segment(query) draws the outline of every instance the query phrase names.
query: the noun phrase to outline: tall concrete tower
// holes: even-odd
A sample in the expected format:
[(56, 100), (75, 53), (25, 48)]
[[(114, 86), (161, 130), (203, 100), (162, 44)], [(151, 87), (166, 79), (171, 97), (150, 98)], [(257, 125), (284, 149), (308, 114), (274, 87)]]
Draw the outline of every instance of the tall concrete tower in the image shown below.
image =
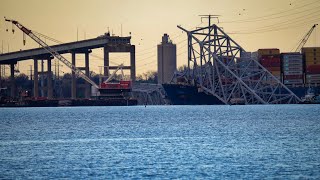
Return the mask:
[(164, 34), (162, 38), (162, 40), (161, 44), (158, 45), (158, 84), (160, 84), (169, 83), (171, 80), (173, 76), (176, 69), (176, 45), (172, 43), (172, 42), (167, 34)]

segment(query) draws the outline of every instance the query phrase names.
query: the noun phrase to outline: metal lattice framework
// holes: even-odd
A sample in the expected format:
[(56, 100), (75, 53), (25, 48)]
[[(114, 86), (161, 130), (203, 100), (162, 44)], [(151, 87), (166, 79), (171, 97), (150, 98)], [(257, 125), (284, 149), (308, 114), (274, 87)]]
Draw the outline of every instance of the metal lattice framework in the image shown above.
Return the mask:
[(233, 101), (241, 100), (246, 104), (289, 104), (301, 102), (300, 98), (299, 98), (258, 62), (250, 57), (240, 57), (246, 51), (233, 40), (220, 28), (214, 24), (207, 27), (199, 28), (195, 30), (189, 31), (179, 26), (177, 26), (188, 34), (188, 70), (184, 75), (189, 81), (194, 83), (206, 93), (213, 95), (226, 104), (230, 104)]

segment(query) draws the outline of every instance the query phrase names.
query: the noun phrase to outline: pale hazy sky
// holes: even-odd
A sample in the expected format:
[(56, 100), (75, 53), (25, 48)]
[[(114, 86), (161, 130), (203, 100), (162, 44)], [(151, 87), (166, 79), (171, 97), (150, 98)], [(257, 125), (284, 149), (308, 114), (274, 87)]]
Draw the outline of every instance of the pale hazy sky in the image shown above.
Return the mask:
[[(278, 48), (283, 52), (290, 51), (307, 32), (314, 23), (320, 23), (320, 0), (89, 0), (0, 0), (0, 18), (4, 16), (17, 20), (30, 29), (41, 33), (63, 42), (77, 41), (77, 28), (79, 41), (85, 38), (94, 38), (104, 33), (109, 29), (116, 35), (121, 35), (121, 23), (123, 28), (123, 37), (132, 32), (132, 44), (136, 44), (137, 75), (150, 70), (156, 70), (156, 46), (161, 40), (162, 33), (168, 33), (172, 38), (173, 42), (177, 44), (178, 66), (182, 65), (187, 63), (186, 44), (186, 36), (176, 26), (181, 25), (189, 30), (202, 23), (198, 15), (207, 14), (221, 14), (219, 25), (228, 33), (234, 32), (229, 35), (247, 51), (255, 51), (260, 48)], [(25, 47), (22, 43), (22, 33), (16, 29), (16, 34), (9, 33), (12, 25), (4, 23), (4, 20), (0, 19), (0, 53), (3, 45), (4, 53), (8, 52), (8, 44), (10, 51), (40, 47), (29, 38)], [(306, 46), (320, 46), (320, 31), (316, 30), (310, 38)], [(129, 55), (125, 54), (114, 54), (110, 57), (112, 62), (121, 63), (128, 63)], [(104, 63), (99, 59), (91, 56), (90, 69), (99, 72), (99, 67)], [(31, 60), (19, 64), (20, 71), (27, 73)], [(78, 56), (78, 65), (82, 66), (84, 57)], [(102, 50), (98, 49), (93, 52), (101, 57)], [(71, 72), (66, 68), (62, 68), (63, 72)], [(66, 59), (70, 59), (70, 55), (66, 55)], [(9, 32), (4, 31), (8, 28)], [(55, 44), (48, 41), (49, 44)]]

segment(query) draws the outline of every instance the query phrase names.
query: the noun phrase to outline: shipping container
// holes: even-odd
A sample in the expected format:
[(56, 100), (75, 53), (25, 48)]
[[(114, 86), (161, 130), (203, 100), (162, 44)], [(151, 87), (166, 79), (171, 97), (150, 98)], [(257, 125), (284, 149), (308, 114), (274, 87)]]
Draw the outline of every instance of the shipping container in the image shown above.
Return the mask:
[(320, 80), (306, 80), (306, 83), (304, 83), (308, 85), (309, 84), (318, 84), (319, 85), (320, 84)]
[(281, 68), (279, 67), (265, 67), (268, 71), (273, 72), (281, 72)]
[(305, 56), (305, 60), (308, 61), (320, 61), (320, 57), (314, 56)]
[(311, 74), (313, 75), (308, 74), (307, 76), (306, 74), (306, 79), (313, 80), (320, 80), (320, 74)]
[(306, 73), (309, 74), (320, 74), (320, 65), (307, 65), (306, 68)]
[(303, 84), (303, 79), (294, 79), (290, 80), (284, 80), (284, 84), (288, 85), (287, 84), (293, 85), (291, 84)]
[(314, 65), (320, 65), (320, 63), (313, 62), (315, 63), (306, 63), (306, 67)]
[(304, 56), (309, 57), (320, 57), (320, 52), (311, 52), (313, 53), (309, 52), (311, 53), (304, 53)]
[(300, 75), (284, 75), (283, 78), (286, 79), (303, 79), (303, 75), (302, 74)]
[(280, 54), (280, 50), (275, 48), (271, 48), (273, 49), (259, 49), (258, 52), (259, 57), (263, 55), (279, 55)]
[(295, 63), (284, 63), (282, 64), (284, 68), (285, 67), (303, 67), (303, 63), (302, 62), (299, 62)]
[(320, 47), (305, 47), (303, 48), (302, 48), (301, 52), (302, 50), (302, 53), (319, 52), (320, 52)]
[(286, 71), (282, 73), (285, 75), (301, 75), (304, 73), (301, 71)]
[(284, 71), (303, 71), (303, 66), (299, 65), (301, 66), (285, 66), (281, 69)]
[(320, 82), (320, 73), (318, 74), (306, 74), (306, 84), (319, 84)]
[(281, 75), (281, 71), (270, 71), (271, 74), (275, 76), (280, 76)]

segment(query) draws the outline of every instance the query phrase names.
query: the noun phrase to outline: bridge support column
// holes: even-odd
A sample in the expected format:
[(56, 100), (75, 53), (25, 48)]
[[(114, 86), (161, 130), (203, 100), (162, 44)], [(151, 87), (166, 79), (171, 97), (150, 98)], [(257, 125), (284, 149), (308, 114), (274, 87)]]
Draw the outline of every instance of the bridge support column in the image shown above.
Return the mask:
[(11, 97), (14, 98), (16, 97), (16, 86), (14, 74), (14, 66), (15, 64), (13, 63), (11, 64), (10, 65), (10, 78), (11, 92)]
[(36, 98), (39, 97), (38, 86), (38, 82), (39, 84), (38, 79), (38, 59), (34, 59), (34, 86), (33, 90), (34, 90), (33, 96)]
[(40, 91), (40, 95), (41, 97), (45, 97), (45, 93), (44, 78), (44, 62), (42, 58), (41, 61), (41, 67), (40, 82), (40, 87), (41, 85)]
[(51, 63), (51, 59), (47, 59), (47, 97), (50, 99), (54, 98), (53, 97), (53, 93), (52, 80), (52, 76)]
[(2, 77), (3, 79), (2, 74), (2, 65), (0, 63), (0, 88), (2, 88)]
[(131, 67), (130, 74), (132, 82), (135, 82), (136, 78), (136, 73), (135, 58), (135, 47), (133, 44), (130, 48), (130, 65)]
[[(88, 78), (90, 74), (89, 69), (89, 52), (86, 52), (85, 55), (85, 73)], [(91, 87), (90, 83), (86, 82), (85, 83), (85, 98), (90, 98), (91, 94)]]
[(109, 76), (109, 50), (108, 46), (105, 46), (104, 49), (104, 76)]
[[(71, 84), (72, 82), (71, 89), (71, 97), (72, 99), (76, 99), (76, 76), (74, 71), (72, 71), (72, 75), (71, 80), (72, 81)], [(72, 64), (75, 68), (76, 64), (76, 53), (74, 52), (72, 52)]]

